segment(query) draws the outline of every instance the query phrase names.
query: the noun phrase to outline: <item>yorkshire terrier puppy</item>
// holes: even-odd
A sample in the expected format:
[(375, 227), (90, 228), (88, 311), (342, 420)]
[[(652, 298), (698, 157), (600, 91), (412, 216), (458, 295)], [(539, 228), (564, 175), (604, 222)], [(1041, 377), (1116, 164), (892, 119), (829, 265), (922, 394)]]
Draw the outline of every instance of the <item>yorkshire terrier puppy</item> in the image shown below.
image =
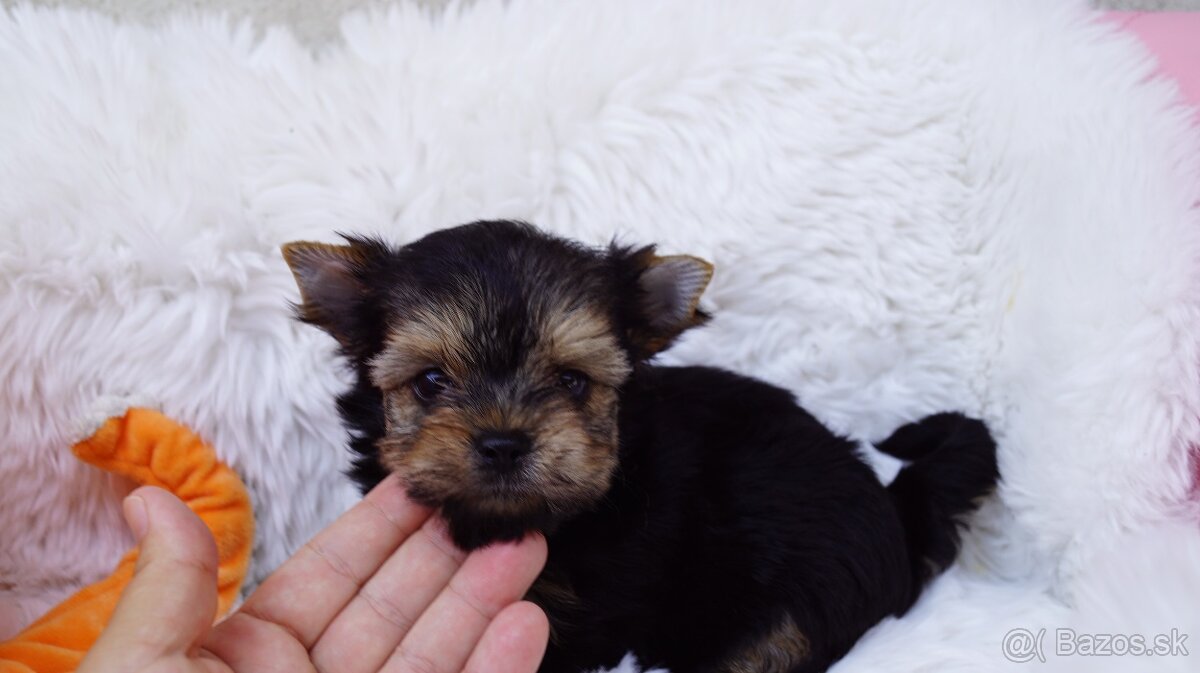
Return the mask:
[(690, 256), (657, 256), (654, 247), (593, 249), (543, 233), (526, 224), (491, 220), (443, 230), (397, 249), (371, 238), (346, 237), (346, 245), (292, 242), (283, 251), (301, 289), (300, 318), (333, 334), (357, 373), (357, 384), (338, 401), (358, 456), (351, 475), (366, 491), (391, 472), (399, 473), (412, 498), (440, 509), (455, 542), (466, 550), (540, 530), (548, 539), (549, 561), (529, 595), (549, 616), (553, 635), (542, 671), (586, 671), (615, 664), (630, 650), (645, 667), (662, 666), (674, 672), (822, 672), (883, 617), (905, 613), (928, 580), (951, 563), (958, 551), (960, 521), (997, 482), (995, 444), (982, 422), (944, 413), (901, 428), (878, 448), (910, 462), (886, 488), (848, 440), (826, 429), (785, 390), (717, 368), (656, 366), (649, 362), (683, 332), (709, 319), (697, 305), (713, 271), (708, 263)]

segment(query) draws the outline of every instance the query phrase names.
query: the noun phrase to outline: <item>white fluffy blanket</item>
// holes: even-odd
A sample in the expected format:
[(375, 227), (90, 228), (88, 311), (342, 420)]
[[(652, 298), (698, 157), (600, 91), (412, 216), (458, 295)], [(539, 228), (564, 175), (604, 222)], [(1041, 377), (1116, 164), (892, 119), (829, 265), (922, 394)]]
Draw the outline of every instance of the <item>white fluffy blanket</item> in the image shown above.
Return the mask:
[[(785, 385), (831, 427), (864, 439), (878, 439), (903, 422), (937, 410), (960, 409), (987, 419), (1001, 442), (1002, 490), (979, 517), (962, 559), (909, 614), (870, 633), (837, 670), (1009, 670), (1001, 645), (1010, 628), (1048, 629), (1045, 657), (1060, 665), (1098, 669), (1097, 659), (1054, 656), (1054, 628), (1131, 633), (1190, 628), (1200, 640), (1200, 539), (1192, 506), (1189, 447), (1200, 438), (1198, 368), (1200, 147), (1168, 83), (1148, 80), (1150, 59), (1133, 40), (1094, 23), (1082, 3), (1038, 0), (809, 0), (801, 2), (480, 0), (433, 18), (407, 6), (345, 20), (345, 45), (314, 56), (281, 31), (256, 41), (249, 26), (187, 15), (157, 29), (120, 26), (92, 13), (18, 8), (0, 20), (0, 591), (30, 613), (108, 571), (127, 544), (117, 505), (128, 487), (75, 462), (68, 451), (74, 422), (104, 395), (135, 395), (198, 429), (244, 477), (255, 498), (260, 530), (253, 575), (258, 580), (355, 497), (339, 472), (348, 460), (332, 400), (344, 383), (330, 339), (288, 317), (296, 291), (277, 248), (291, 239), (331, 239), (335, 230), (378, 232), (401, 242), (436, 228), (478, 218), (519, 217), (597, 244), (614, 236), (708, 257), (719, 269), (706, 300), (718, 318), (671, 353), (669, 360), (718, 364)], [(1187, 657), (1100, 662), (1188, 671)]]

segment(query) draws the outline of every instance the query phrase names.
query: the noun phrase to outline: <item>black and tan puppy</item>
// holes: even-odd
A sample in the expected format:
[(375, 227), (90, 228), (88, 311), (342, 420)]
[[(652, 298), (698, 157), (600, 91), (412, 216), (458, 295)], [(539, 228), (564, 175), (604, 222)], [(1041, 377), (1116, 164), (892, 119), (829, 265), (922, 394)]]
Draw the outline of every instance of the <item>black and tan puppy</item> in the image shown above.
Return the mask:
[(467, 549), (541, 530), (548, 538), (549, 562), (530, 595), (550, 617), (553, 635), (543, 671), (583, 671), (614, 664), (631, 649), (643, 665), (666, 666), (672, 671), (783, 672), (824, 670), (880, 619), (907, 611), (928, 579), (951, 563), (958, 548), (957, 522), (997, 481), (994, 441), (980, 422), (945, 413), (902, 428), (879, 448), (911, 462), (886, 489), (848, 441), (826, 429), (784, 390), (720, 369), (654, 366), (647, 362), (686, 330), (708, 319), (696, 305), (713, 272), (707, 262), (687, 256), (657, 256), (653, 247), (590, 249), (518, 223), (495, 220), (439, 231), (398, 249), (372, 239), (348, 237), (346, 246), (294, 242), (283, 249), (303, 293), (299, 317), (332, 333), (357, 371), (357, 385), (339, 400), (358, 457), (352, 475), (366, 490), (390, 472), (399, 473), (414, 498), (441, 509), (455, 542)]

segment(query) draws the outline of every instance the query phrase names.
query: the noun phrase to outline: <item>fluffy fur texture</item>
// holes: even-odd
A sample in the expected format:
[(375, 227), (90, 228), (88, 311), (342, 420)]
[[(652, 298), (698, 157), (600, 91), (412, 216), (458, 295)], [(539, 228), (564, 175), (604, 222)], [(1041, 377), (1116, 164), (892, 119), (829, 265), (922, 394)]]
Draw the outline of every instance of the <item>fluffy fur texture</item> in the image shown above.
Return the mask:
[(1196, 326), (1200, 317), (1200, 231), (1193, 205), (1200, 200), (1200, 148), (1169, 83), (1150, 80), (1151, 61), (1134, 38), (1091, 23), (1083, 3), (1036, 0), (813, 0), (802, 2), (481, 0), (434, 18), (407, 7), (345, 20), (346, 46), (312, 56), (279, 31), (256, 43), (250, 28), (186, 16), (156, 29), (122, 26), (90, 13), (22, 8), (0, 17), (0, 504), (0, 589), (32, 613), (109, 571), (130, 541), (120, 523), (119, 496), (130, 487), (79, 464), (67, 453), (73, 422), (103, 393), (144, 395), (204, 436), (248, 484), (260, 519), (253, 575), (261, 577), (354, 498), (354, 488), (338, 474), (349, 462), (333, 402), (350, 378), (333, 365), (334, 340), (290, 320), (287, 302), (298, 298), (278, 246), (342, 229), (410, 240), (439, 227), (480, 218), (519, 217), (594, 244), (618, 234), (711, 259), (719, 269), (706, 296), (716, 318), (670, 351), (672, 363), (716, 361), (791, 389), (814, 415), (837, 431), (879, 441), (905, 422), (948, 407), (981, 417), (996, 431), (1005, 486), (966, 541), (962, 558), (902, 620), (886, 622), (862, 639), (837, 670), (1011, 670), (998, 648), (1006, 630), (1065, 623), (1078, 596), (1122, 595), (1133, 612), (1174, 587), (1152, 573), (1132, 597), (1094, 562), (1143, 551), (1118, 542), (1154, 521), (1191, 517), (1189, 447), (1200, 438)]
[(579, 673), (618, 663), (626, 650), (674, 671), (792, 673), (823, 671), (881, 618), (906, 613), (927, 582), (953, 562), (959, 546), (958, 527), (997, 483), (995, 443), (981, 422), (942, 413), (902, 427), (879, 446), (885, 453), (910, 462), (885, 489), (852, 442), (829, 432), (783, 389), (715, 368), (651, 366), (684, 331), (709, 320), (696, 306), (713, 270), (694, 256), (658, 257), (653, 247), (590, 249), (519, 222), (489, 220), (438, 231), (400, 248), (352, 236), (344, 246), (293, 242), (283, 249), (303, 295), (298, 317), (335, 335), (358, 378), (338, 402), (359, 456), (352, 474), (366, 493), (389, 472), (397, 473), (415, 498), (442, 511), (454, 541), (465, 550), (539, 531), (547, 536), (549, 560), (529, 596), (548, 613), (553, 636), (541, 670)]

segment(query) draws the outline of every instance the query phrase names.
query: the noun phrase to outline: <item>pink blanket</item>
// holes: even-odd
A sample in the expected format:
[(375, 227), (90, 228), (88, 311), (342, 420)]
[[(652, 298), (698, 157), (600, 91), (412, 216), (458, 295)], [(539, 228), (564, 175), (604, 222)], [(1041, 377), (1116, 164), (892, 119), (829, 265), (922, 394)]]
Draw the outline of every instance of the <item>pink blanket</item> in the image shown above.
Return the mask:
[(1107, 16), (1125, 29), (1137, 34), (1158, 58), (1160, 73), (1177, 80), (1182, 94), (1196, 109), (1200, 120), (1200, 12), (1110, 12)]

